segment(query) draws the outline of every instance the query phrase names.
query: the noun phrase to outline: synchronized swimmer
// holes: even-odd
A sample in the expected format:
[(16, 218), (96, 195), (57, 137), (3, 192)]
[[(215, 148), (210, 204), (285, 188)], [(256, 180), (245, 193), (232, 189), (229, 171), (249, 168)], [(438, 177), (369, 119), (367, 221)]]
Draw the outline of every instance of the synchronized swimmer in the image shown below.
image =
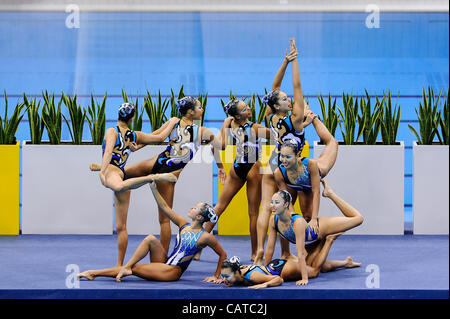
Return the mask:
[[(90, 164), (91, 171), (100, 171), (101, 184), (114, 191), (118, 245), (118, 262), (113, 268), (83, 271), (77, 277), (92, 280), (100, 276), (112, 277), (119, 281), (124, 277), (133, 275), (152, 281), (178, 281), (193, 259), (199, 260), (203, 248), (209, 246), (219, 256), (215, 273), (203, 281), (229, 286), (243, 285), (256, 289), (281, 285), (284, 281), (296, 281), (296, 285), (307, 285), (310, 279), (318, 276), (320, 272), (326, 272), (341, 268), (352, 268), (361, 266), (350, 257), (343, 260), (326, 260), (333, 242), (344, 232), (360, 225), (364, 219), (359, 211), (341, 198), (333, 191), (324, 178), (334, 166), (338, 151), (338, 144), (325, 126), (309, 108), (302, 93), (295, 41), (291, 38), (289, 51), (275, 77), (271, 90), (263, 99), (267, 105), (266, 118), (269, 124), (269, 128), (249, 121), (252, 109), (242, 100), (231, 99), (223, 108), (229, 117), (225, 119), (218, 135), (214, 136), (210, 129), (195, 124), (204, 115), (200, 100), (187, 96), (177, 101), (177, 106), (182, 118), (171, 118), (153, 133), (134, 132), (129, 128), (135, 116), (135, 107), (127, 102), (119, 107), (117, 126), (106, 131), (103, 147), (102, 164)], [(183, 169), (194, 156), (199, 147), (205, 144), (210, 144), (218, 169), (219, 181), (225, 186), (214, 208), (202, 202), (191, 208), (187, 214), (191, 222), (172, 211), (175, 185)], [(211, 231), (233, 198), (246, 183), (247, 185), (248, 213), (250, 218), (251, 258), (253, 265), (241, 265), (238, 256), (227, 259), (227, 254)], [(131, 190), (150, 184), (151, 191), (158, 205), (158, 216), (161, 227), (160, 240), (150, 234), (143, 240), (127, 263), (123, 265), (128, 239), (126, 224)], [(313, 125), (325, 147), (318, 159), (301, 158), (301, 153), (305, 143), (305, 129), (309, 124)], [(129, 154), (149, 144), (164, 141), (168, 136), (169, 144), (164, 152), (147, 160), (126, 166)], [(331, 200), (343, 215), (338, 217), (319, 217), (321, 182), (323, 186), (322, 196)], [(219, 153), (226, 148), (230, 136), (236, 146), (236, 156), (229, 172), (225, 172)], [(294, 101), (280, 89), (288, 64), (292, 64), (292, 78), (294, 90)], [(274, 141), (276, 146), (266, 167), (261, 163), (262, 139)], [(171, 235), (170, 222), (174, 223), (179, 229), (173, 253), (168, 253)], [(279, 259), (273, 259), (275, 244), (279, 233), (282, 253)], [(302, 213), (296, 213), (293, 207), (298, 198)], [(296, 256), (289, 251), (289, 243), (296, 244)], [(149, 253), (150, 263), (137, 264)], [(263, 248), (268, 233), (267, 248)]]

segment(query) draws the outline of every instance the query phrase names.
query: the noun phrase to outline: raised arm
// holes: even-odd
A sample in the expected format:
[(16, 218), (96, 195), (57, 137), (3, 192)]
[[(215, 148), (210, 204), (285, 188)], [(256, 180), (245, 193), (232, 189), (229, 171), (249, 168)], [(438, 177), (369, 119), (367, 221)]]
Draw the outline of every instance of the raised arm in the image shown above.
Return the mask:
[(317, 220), (319, 211), (320, 201), (320, 180), (319, 169), (316, 160), (309, 160), (308, 166), (308, 170), (309, 170), (311, 175), (312, 197), (313, 198), (312, 203), (312, 212), (311, 219), (309, 224), (313, 229), (316, 234), (318, 233), (318, 225)]
[(298, 266), (301, 273), (302, 279), (296, 282), (296, 285), (308, 285), (308, 275), (306, 261), (305, 238), (305, 232), (307, 225), (306, 220), (298, 218), (295, 222), (293, 227), (296, 238), (296, 244), (298, 259)]
[(223, 261), (227, 258), (227, 254), (214, 235), (207, 233), (208, 234), (204, 234), (205, 238), (205, 242), (203, 243), (198, 242), (201, 246), (206, 245), (204, 246), (208, 246), (214, 250), (214, 251), (219, 257), (216, 270), (213, 276), (205, 278), (203, 281), (208, 282), (220, 283), (221, 281), (217, 278), (219, 278), (221, 272), (221, 268)]
[(300, 133), (303, 129), (303, 123), (304, 117), (305, 103), (303, 94), (301, 86), (300, 75), (299, 67), (297, 59), (292, 60), (292, 70), (294, 94), (294, 103), (291, 116), (294, 128)]
[(179, 227), (181, 227), (189, 222), (184, 218), (175, 213), (169, 206), (166, 201), (162, 197), (157, 189), (155, 181), (153, 181), (150, 185), (153, 195), (158, 205), (158, 206), (167, 217), (174, 223)]
[[(295, 47), (295, 42), (294, 44), (293, 39), (290, 39), (290, 50), (288, 55), (287, 52), (279, 69), (276, 74), (272, 84), (272, 90), (280, 90), (281, 86), (288, 64), (292, 61), (297, 57), (297, 51)], [(269, 107), (267, 108), (266, 109), (266, 118), (268, 118), (271, 114), (271, 108)]]
[(259, 124), (257, 124), (255, 123), (252, 127), (252, 128), (255, 133), (257, 137), (257, 138), (261, 138), (270, 139), (271, 135), (271, 130), (268, 128)]

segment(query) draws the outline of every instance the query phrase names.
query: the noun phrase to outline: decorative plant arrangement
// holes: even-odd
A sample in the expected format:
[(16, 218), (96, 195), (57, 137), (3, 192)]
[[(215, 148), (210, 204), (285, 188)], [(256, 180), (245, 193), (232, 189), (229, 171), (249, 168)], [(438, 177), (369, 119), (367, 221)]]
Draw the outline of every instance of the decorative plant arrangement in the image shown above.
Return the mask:
[(51, 98), (49, 94), (46, 90), (43, 94), (44, 103), (41, 115), (41, 118), (47, 131), (50, 142), (50, 144), (59, 145), (61, 140), (62, 126), (62, 115), (61, 111), (62, 97), (59, 102), (56, 108), (55, 105), (55, 97), (53, 93)]
[[(392, 106), (392, 99), (391, 92), (389, 89), (387, 97), (384, 95), (380, 105), (381, 109), (381, 133), (382, 141), (384, 145), (395, 145), (401, 116), (401, 109), (399, 105)], [(377, 102), (379, 101), (377, 96)], [(397, 99), (398, 102), (399, 95)]]
[(357, 121), (361, 129), (362, 126), (362, 131), (363, 143), (366, 145), (376, 145), (377, 139), (380, 129), (381, 122), (380, 120), (381, 112), (381, 108), (384, 102), (384, 97), (381, 102), (377, 101), (372, 112), (371, 102), (371, 98), (369, 94), (366, 89), (366, 98), (362, 97), (360, 99), (360, 114), (357, 115)]
[(329, 131), (332, 135), (333, 136), (335, 136), (336, 129), (339, 121), (339, 119), (338, 115), (336, 111), (337, 107), (336, 102), (336, 98), (335, 98), (332, 103), (331, 93), (329, 93), (327, 106), (325, 103), (322, 95), (319, 95), (318, 98), (320, 104), (322, 116), (322, 118), (319, 117)]
[(437, 133), (441, 145), (449, 145), (449, 139), (450, 131), (449, 118), (450, 114), (449, 107), (449, 96), (450, 90), (448, 90), (447, 93), (444, 98), (444, 102), (442, 111), (442, 115), (439, 111), (439, 120), (438, 122), (440, 131), (439, 133), (439, 129)]
[(0, 144), (16, 144), (16, 140), (15, 135), (18, 129), (19, 124), (23, 117), (24, 113), (25, 104), (17, 102), (16, 106), (11, 117), (9, 119), (8, 112), (8, 101), (6, 92), (4, 93), (5, 105), (5, 110), (4, 119), (0, 114)]
[(72, 97), (62, 93), (62, 99), (69, 112), (70, 120), (70, 124), (66, 117), (63, 115), (64, 120), (66, 123), (70, 133), (72, 140), (73, 145), (81, 145), (82, 143), (83, 128), (86, 120), (86, 110), (80, 106), (77, 102), (77, 94)]
[(44, 130), (44, 124), (39, 113), (39, 110), (41, 102), (36, 103), (36, 98), (28, 100), (27, 95), (23, 94), (24, 103), (27, 109), (29, 124), (31, 140), (31, 144), (41, 144), (41, 142)]
[(158, 95), (154, 101), (149, 91), (147, 89), (147, 94), (144, 98), (144, 108), (150, 121), (152, 131), (155, 131), (160, 128), (167, 119), (165, 114), (170, 102), (166, 97), (163, 101), (162, 96), (160, 91), (158, 91)]
[(428, 89), (428, 97), (424, 87), (422, 94), (422, 101), (419, 105), (418, 109), (415, 109), (419, 123), (419, 133), (412, 125), (407, 125), (416, 138), (419, 145), (432, 145), (434, 139), (438, 134), (438, 129), (440, 117), (440, 112), (438, 112), (438, 108), (442, 91), (436, 99), (434, 91), (430, 86)]
[[(338, 122), (343, 137), (344, 145), (351, 145), (356, 144), (363, 132), (364, 126), (359, 126), (356, 138), (355, 137), (356, 128), (357, 122), (358, 108), (358, 99), (355, 99), (352, 94), (345, 94), (343, 93), (342, 97), (344, 110), (338, 107), (338, 111), (339, 117), (342, 120)], [(364, 122), (359, 124), (364, 125)]]
[(103, 142), (105, 131), (106, 120), (105, 115), (107, 93), (105, 93), (102, 101), (99, 105), (98, 101), (94, 100), (94, 97), (91, 93), (91, 102), (88, 106), (86, 118), (88, 122), (92, 138), (92, 143), (95, 145), (101, 145)]

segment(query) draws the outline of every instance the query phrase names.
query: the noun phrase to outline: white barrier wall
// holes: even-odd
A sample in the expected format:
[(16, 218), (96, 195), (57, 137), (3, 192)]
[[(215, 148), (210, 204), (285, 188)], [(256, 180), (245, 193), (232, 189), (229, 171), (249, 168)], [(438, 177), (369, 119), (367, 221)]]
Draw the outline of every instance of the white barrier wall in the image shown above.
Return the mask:
[[(339, 145), (338, 156), (335, 164), (325, 179), (337, 194), (346, 201), (360, 211), (364, 218), (364, 223), (358, 227), (346, 233), (351, 234), (382, 235), (404, 235), (404, 145), (402, 141), (401, 145), (377, 145), (373, 146), (365, 145), (357, 145), (353, 146)], [(342, 214), (331, 200), (321, 196), (319, 216), (342, 216)], [(314, 143), (314, 158), (318, 158), (325, 146)]]
[[(175, 187), (173, 206), (173, 210), (190, 221), (187, 215), (190, 208), (200, 202), (206, 202), (212, 205), (213, 195), (213, 176), (212, 165), (214, 165), (213, 158), (209, 146), (203, 146), (186, 166), (181, 173)], [(157, 205), (149, 186), (144, 186), (131, 192), (130, 206), (128, 213), (127, 230), (129, 234), (160, 234), (160, 229)], [(129, 164), (148, 159), (162, 152), (167, 147), (163, 146), (147, 146), (142, 149), (130, 155)], [(171, 222), (172, 235), (178, 232), (178, 228)]]
[(413, 215), (414, 223), (413, 230), (414, 234), (449, 234), (449, 146), (435, 145), (418, 145), (414, 141), (413, 148)]
[(95, 145), (31, 145), (23, 143), (22, 151), (22, 234), (112, 234), (113, 228), (112, 192), (101, 185), (98, 174), (90, 172), (89, 167), (90, 162), (101, 160), (101, 146)]

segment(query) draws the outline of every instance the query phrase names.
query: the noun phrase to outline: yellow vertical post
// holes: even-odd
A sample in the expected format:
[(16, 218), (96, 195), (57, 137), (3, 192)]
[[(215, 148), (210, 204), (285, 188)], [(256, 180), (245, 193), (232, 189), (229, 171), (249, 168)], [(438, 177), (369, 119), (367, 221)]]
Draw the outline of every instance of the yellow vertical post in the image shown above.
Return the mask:
[(19, 162), (20, 142), (17, 142), (16, 145), (0, 145), (0, 154), (3, 164), (3, 168), (0, 172), (0, 235), (19, 235)]
[[(249, 225), (248, 206), (246, 190), (246, 186), (245, 184), (237, 194), (236, 194), (227, 208), (222, 214), (218, 222), (218, 235), (249, 235)], [(235, 152), (235, 146), (227, 146), (226, 150), (221, 152), (221, 156), (224, 167), (228, 175), (233, 164)], [(263, 145), (261, 161), (263, 166), (267, 164), (271, 154), (275, 147), (270, 145)], [(304, 157), (309, 157), (309, 146), (306, 140), (301, 156)], [(218, 180), (218, 196), (220, 197), (224, 186)], [(294, 206), (295, 211), (301, 213), (299, 205), (297, 200)]]

